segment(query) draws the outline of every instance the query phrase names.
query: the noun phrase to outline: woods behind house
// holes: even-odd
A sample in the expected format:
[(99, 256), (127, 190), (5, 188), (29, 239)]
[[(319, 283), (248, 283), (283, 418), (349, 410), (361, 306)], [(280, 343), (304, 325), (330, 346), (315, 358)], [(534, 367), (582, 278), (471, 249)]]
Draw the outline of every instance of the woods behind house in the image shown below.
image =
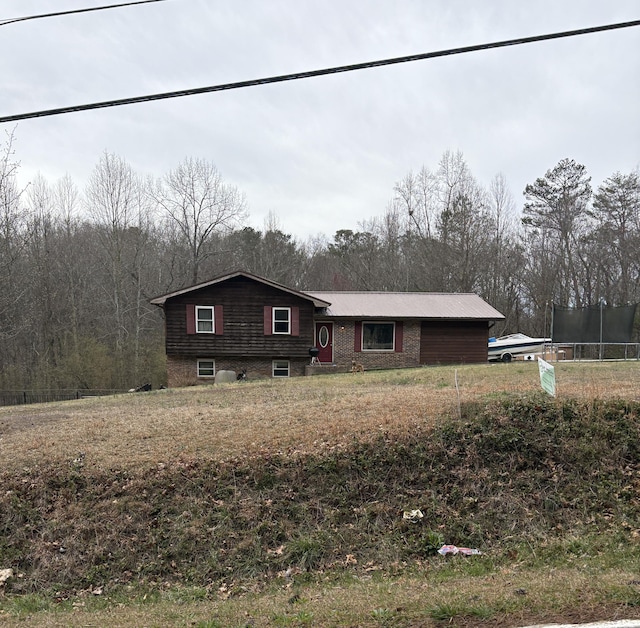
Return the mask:
[(550, 303), (578, 307), (604, 301), (611, 306), (640, 301), (640, 172), (613, 173), (606, 180), (593, 185), (584, 165), (565, 158), (543, 174), (532, 172), (532, 183), (526, 186), (522, 211), (502, 174), (487, 182), (477, 181), (461, 153), (445, 152), (437, 165), (407, 173), (390, 191), (387, 207), (360, 224), (356, 231), (327, 225), (332, 233), (301, 241), (286, 232), (272, 213), (261, 231), (248, 226), (250, 213), (242, 191), (225, 181), (213, 163), (189, 157), (158, 179), (142, 178), (123, 158), (106, 152), (100, 156), (84, 188), (67, 176), (53, 182), (37, 175), (26, 187), (18, 184), (20, 168), (11, 133), (0, 149), (0, 389), (126, 389), (148, 380), (157, 386), (165, 381), (162, 313), (148, 302), (151, 298), (240, 268), (300, 290), (354, 290), (475, 292), (507, 317), (496, 332), (523, 331), (539, 336), (548, 331)]

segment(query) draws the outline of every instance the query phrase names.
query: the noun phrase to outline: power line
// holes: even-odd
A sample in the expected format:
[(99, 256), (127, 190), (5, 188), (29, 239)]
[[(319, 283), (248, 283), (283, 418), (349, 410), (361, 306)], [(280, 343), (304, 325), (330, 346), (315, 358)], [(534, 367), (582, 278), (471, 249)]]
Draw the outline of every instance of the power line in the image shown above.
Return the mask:
[(81, 13), (129, 6), (148, 3), (166, 1), (164, 0), (136, 0), (138, 1), (119, 4), (106, 5), (97, 7), (76, 9), (72, 10), (27, 16), (2, 20), (0, 20), (0, 26), (2, 26), (18, 22), (65, 15)]
[(315, 77), (410, 62), (485, 50), (518, 45), (632, 27), (640, 25), (640, 20), (632, 21), (548, 34), (463, 47), (386, 59), (309, 71), (223, 84), (113, 100), (105, 101), (0, 117), (0, 123), (22, 120), (117, 106), (223, 91)]

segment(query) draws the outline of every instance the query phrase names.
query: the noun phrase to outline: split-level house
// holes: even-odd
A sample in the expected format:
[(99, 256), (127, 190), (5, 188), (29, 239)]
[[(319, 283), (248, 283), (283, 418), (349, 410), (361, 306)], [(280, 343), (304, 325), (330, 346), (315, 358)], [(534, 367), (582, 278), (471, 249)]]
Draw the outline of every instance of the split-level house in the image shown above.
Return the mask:
[(489, 326), (505, 317), (475, 294), (298, 291), (264, 278), (238, 271), (155, 298), (150, 302), (164, 309), (168, 384), (172, 387), (211, 382), (219, 370), (246, 371), (248, 377), (287, 377), (336, 370), (349, 370), (354, 361), (365, 369), (416, 367), (421, 365), (455, 363), (478, 363), (487, 361)]

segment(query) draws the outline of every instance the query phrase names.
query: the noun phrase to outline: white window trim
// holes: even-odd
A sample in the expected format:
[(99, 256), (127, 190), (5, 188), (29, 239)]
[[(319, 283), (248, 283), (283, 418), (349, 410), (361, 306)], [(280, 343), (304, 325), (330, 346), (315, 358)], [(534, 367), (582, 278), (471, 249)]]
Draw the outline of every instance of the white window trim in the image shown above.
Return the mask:
[[(318, 329), (317, 338), (317, 343), (322, 349), (326, 349), (329, 344), (330, 336), (331, 338), (331, 333), (329, 330), (329, 324), (323, 322)], [(327, 332), (326, 333), (326, 342), (323, 344), (321, 336), (323, 331)]]
[[(291, 335), (292, 329), (292, 318), (291, 307), (281, 307), (274, 306), (272, 309), (272, 334), (277, 335)], [(276, 321), (276, 311), (286, 311), (288, 316), (287, 321), (288, 327), (287, 331), (276, 331), (276, 322), (281, 323), (285, 321)]]
[[(195, 306), (195, 325), (196, 333), (203, 334), (215, 334), (215, 310), (214, 306)], [(212, 330), (199, 330), (199, 310), (211, 310), (211, 316)]]
[[(361, 352), (381, 352), (390, 353), (395, 352), (396, 334), (396, 325), (395, 321), (363, 321), (361, 328)], [(366, 324), (379, 325), (384, 324), (393, 326), (393, 331), (392, 335), (393, 339), (393, 345), (391, 349), (377, 349), (365, 348), (364, 335), (364, 329)]]
[[(290, 377), (291, 370), (290, 361), (282, 359), (283, 360), (272, 360), (272, 378), (286, 378)], [(287, 375), (275, 375), (276, 368), (276, 364), (281, 363), (286, 363)], [(278, 370), (283, 370), (282, 367), (278, 367)]]
[[(215, 378), (216, 368), (215, 359), (211, 358), (197, 358), (197, 378), (206, 378), (208, 379)], [(205, 375), (201, 374), (200, 370), (200, 366), (201, 362), (211, 362), (213, 365), (213, 374), (209, 375)]]

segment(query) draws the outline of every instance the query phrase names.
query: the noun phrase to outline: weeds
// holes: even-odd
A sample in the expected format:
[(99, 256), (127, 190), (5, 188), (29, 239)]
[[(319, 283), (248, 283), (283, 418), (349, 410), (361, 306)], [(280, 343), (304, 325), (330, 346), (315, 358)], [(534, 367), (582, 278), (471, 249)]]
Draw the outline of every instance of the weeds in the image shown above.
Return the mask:
[[(596, 574), (640, 564), (640, 496), (640, 405), (639, 401), (555, 399), (535, 394), (491, 394), (461, 403), (461, 414), (441, 415), (436, 421), (420, 415), (335, 442), (324, 433), (317, 448), (253, 448), (253, 455), (161, 457), (140, 468), (96, 465), (90, 456), (43, 459), (37, 464), (0, 470), (0, 567), (11, 567), (20, 577), (9, 580), (0, 592), (0, 608), (19, 616), (48, 612), (79, 596), (89, 610), (136, 599), (140, 605), (201, 606), (280, 586), (288, 596), (270, 617), (281, 625), (323, 625), (313, 603), (286, 603), (309, 587), (353, 587), (362, 582), (376, 583), (410, 573), (426, 573), (435, 585), (453, 580), (494, 578), (509, 569), (577, 569)], [(453, 599), (442, 598), (410, 613), (440, 621), (464, 617), (484, 620), (527, 601), (528, 597), (489, 602), (482, 596), (459, 595)], [(410, 626), (406, 612), (382, 599), (365, 609), (369, 625)], [(623, 583), (602, 596), (605, 603), (637, 608), (639, 587)], [(480, 548), (483, 556), (450, 559), (437, 556), (437, 548), (446, 543)], [(289, 389), (264, 385), (264, 404), (279, 403)], [(214, 612), (196, 625), (231, 625)], [(418, 508), (424, 517), (406, 521), (402, 512)], [(313, 394), (331, 404), (335, 400), (325, 387)], [(409, 374), (398, 380), (406, 397), (411, 385)], [(365, 412), (370, 399), (348, 401)]]
[[(355, 441), (341, 450), (296, 458), (269, 455), (238, 463), (217, 464), (199, 460), (184, 460), (138, 475), (54, 466), (1, 476), (5, 491), (0, 497), (0, 520), (4, 538), (1, 558), (25, 576), (9, 586), (24, 593), (56, 584), (75, 589), (131, 582), (141, 578), (199, 586), (223, 580), (258, 580), (291, 568), (304, 572), (371, 563), (387, 568), (395, 562), (429, 559), (444, 542), (491, 550), (494, 555), (519, 544), (536, 543), (542, 556), (547, 538), (570, 538), (559, 554), (566, 557), (590, 553), (589, 533), (616, 530), (618, 542), (629, 539), (640, 516), (637, 481), (640, 438), (638, 403), (610, 402), (594, 405), (552, 401), (534, 395), (531, 399), (492, 401), (466, 410), (467, 419), (446, 421), (437, 427), (400, 436), (380, 435), (375, 440)], [(406, 508), (422, 510), (424, 517), (416, 521), (402, 520)]]
[(457, 618), (468, 618), (487, 619), (493, 616), (494, 611), (482, 604), (476, 604), (472, 602), (462, 602), (460, 603), (443, 603), (429, 609), (427, 613), (430, 618), (440, 621), (450, 621)]
[(330, 551), (330, 536), (325, 533), (316, 533), (309, 535), (302, 535), (291, 540), (287, 545), (286, 554), (287, 560), (290, 565), (294, 565), (304, 571), (310, 571), (319, 567), (325, 557)]

